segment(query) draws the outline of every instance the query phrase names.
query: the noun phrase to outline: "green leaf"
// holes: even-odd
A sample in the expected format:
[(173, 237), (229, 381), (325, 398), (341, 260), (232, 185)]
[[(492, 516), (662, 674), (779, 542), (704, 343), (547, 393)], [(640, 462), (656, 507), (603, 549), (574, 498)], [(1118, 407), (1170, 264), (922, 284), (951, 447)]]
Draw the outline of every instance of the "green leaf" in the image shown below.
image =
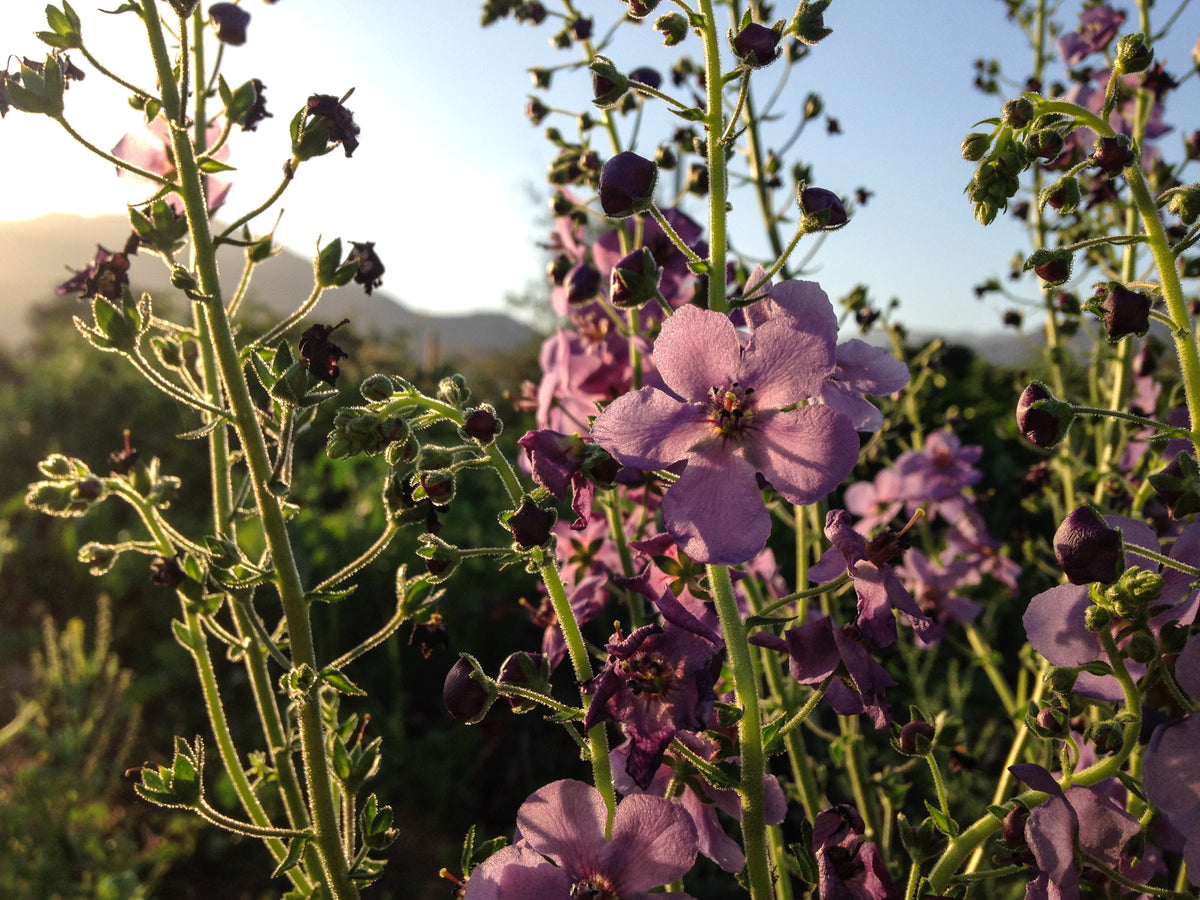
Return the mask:
[(309, 840), (308, 836), (298, 836), (289, 840), (287, 854), (280, 862), (272, 874), (272, 878), (279, 877), (299, 864)]
[(930, 816), (938, 830), (944, 834), (952, 838), (957, 838), (959, 831), (957, 823), (950, 817), (944, 814), (941, 810), (934, 806), (927, 800), (924, 800), (924, 804)]
[(190, 631), (184, 622), (177, 619), (173, 619), (171, 624), (173, 633), (176, 641), (191, 652), (195, 652)]
[(340, 671), (331, 667), (322, 671), (321, 676), (324, 681), (341, 693), (350, 695), (361, 696), (366, 696), (366, 692), (357, 686)]
[(215, 159), (208, 158), (200, 161), (199, 166), (200, 170), (204, 173), (209, 174), (231, 171), (236, 171), (236, 167), (230, 165)]
[(699, 122), (704, 120), (706, 116), (704, 110), (697, 108), (690, 108), (682, 110), (675, 107), (669, 107), (670, 111), (686, 121), (695, 122)]

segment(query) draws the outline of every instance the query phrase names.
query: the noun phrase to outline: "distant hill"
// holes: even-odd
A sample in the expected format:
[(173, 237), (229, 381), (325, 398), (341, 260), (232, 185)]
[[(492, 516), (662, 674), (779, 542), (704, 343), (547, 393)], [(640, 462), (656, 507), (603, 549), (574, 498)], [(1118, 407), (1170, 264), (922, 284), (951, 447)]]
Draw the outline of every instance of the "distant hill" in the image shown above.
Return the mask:
[[(97, 243), (113, 251), (121, 249), (131, 229), (123, 216), (84, 217), (68, 214), (50, 214), (30, 220), (0, 223), (0, 346), (13, 349), (30, 337), (29, 311), (54, 298), (54, 287), (94, 258)], [(536, 337), (530, 328), (504, 313), (484, 313), (450, 316), (432, 315), (413, 311), (381, 289), (367, 297), (360, 286), (354, 285), (326, 292), (317, 309), (315, 320), (331, 324), (345, 317), (360, 337), (384, 340), (403, 339), (410, 354), (419, 357), (435, 346), (441, 358), (450, 360), (515, 350), (531, 342)], [(256, 270), (248, 300), (281, 316), (291, 313), (312, 291), (312, 261), (286, 248)], [(155, 257), (134, 258), (130, 280), (136, 292), (147, 291), (162, 296), (175, 293), (169, 286), (166, 269)], [(224, 290), (231, 293), (242, 270), (242, 249), (225, 246), (218, 255)], [(73, 298), (62, 298), (63, 303), (73, 303)]]

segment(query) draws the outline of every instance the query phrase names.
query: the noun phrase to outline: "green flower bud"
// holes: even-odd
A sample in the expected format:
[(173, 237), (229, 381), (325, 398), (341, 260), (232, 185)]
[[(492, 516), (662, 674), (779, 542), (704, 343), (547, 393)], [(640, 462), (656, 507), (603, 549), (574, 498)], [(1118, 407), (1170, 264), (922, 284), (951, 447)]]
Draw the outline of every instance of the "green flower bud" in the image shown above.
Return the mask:
[(1191, 185), (1172, 194), (1166, 207), (1170, 213), (1178, 217), (1185, 226), (1192, 226), (1200, 217), (1200, 185)]
[(395, 389), (392, 381), (388, 376), (381, 374), (374, 374), (363, 380), (360, 386), (360, 391), (363, 397), (369, 402), (374, 402), (386, 400), (393, 396)]
[(1148, 68), (1153, 60), (1153, 51), (1145, 43), (1145, 36), (1139, 32), (1122, 36), (1118, 39), (1113, 67), (1114, 75), (1121, 75), (1140, 72)]
[(964, 160), (977, 162), (982, 159), (987, 153), (991, 146), (992, 139), (991, 135), (978, 132), (974, 132), (967, 135), (964, 139), (961, 146), (961, 155)]
[(661, 16), (656, 20), (654, 25), (655, 29), (663, 34), (664, 40), (664, 46), (670, 47), (678, 44), (684, 40), (688, 32), (688, 19), (679, 12), (672, 12)]

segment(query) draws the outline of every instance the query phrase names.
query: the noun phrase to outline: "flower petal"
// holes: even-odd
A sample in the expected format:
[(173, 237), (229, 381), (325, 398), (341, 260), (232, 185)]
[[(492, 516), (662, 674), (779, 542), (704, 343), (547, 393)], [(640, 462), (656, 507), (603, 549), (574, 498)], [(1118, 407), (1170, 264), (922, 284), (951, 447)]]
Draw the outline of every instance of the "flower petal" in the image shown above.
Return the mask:
[(1087, 586), (1067, 584), (1051, 588), (1032, 598), (1023, 617), (1023, 621), (1028, 639), (1032, 647), (1052, 664), (1059, 666), (1081, 666), (1104, 656), (1098, 637), (1086, 629), (1084, 621), (1085, 613), (1090, 601)]
[(676, 484), (669, 489), (663, 499), (662, 506), (666, 527), (684, 553), (697, 562), (730, 565), (745, 562), (761, 552), (770, 533), (771, 521), (763, 502), (754, 470), (723, 442), (713, 446), (709, 452), (693, 454)]
[(567, 779), (553, 782), (536, 791), (527, 798), (518, 811), (517, 823), (523, 840), (540, 853), (549, 857), (563, 867), (572, 881), (597, 871), (604, 845), (604, 828), (608, 812), (600, 793), (592, 786), (581, 781)]
[(562, 900), (569, 895), (571, 885), (566, 873), (552, 864), (531, 848), (521, 843), (501, 849), (472, 870), (463, 896), (464, 900)]
[(692, 306), (684, 306), (674, 313), (662, 327), (654, 346), (654, 359), (662, 379), (671, 390), (686, 400), (704, 400), (713, 386), (724, 387), (733, 376), (738, 366), (741, 353), (741, 345), (732, 322), (722, 314)]
[(697, 404), (684, 403), (655, 388), (643, 388), (617, 398), (596, 419), (591, 429), (592, 437), (624, 465), (649, 470), (665, 467), (687, 458), (690, 449), (699, 442), (714, 436), (713, 425), (706, 421), (707, 407)]
[(777, 409), (816, 396), (834, 371), (835, 344), (827, 335), (809, 330), (800, 321), (789, 316), (780, 316), (764, 323), (755, 329), (737, 370), (736, 380), (744, 387), (752, 387), (760, 409)]
[(759, 424), (748, 453), (749, 461), (771, 484), (776, 490), (792, 503), (806, 505), (823, 498), (848, 476), (857, 462), (859, 446), (857, 434), (849, 420), (828, 406), (810, 405), (792, 411), (767, 414)]
[(698, 836), (691, 818), (682, 806), (667, 799), (649, 795), (638, 794), (624, 797), (618, 805), (614, 818), (611, 839), (603, 853), (602, 872), (612, 880), (616, 895), (623, 896), (673, 882), (692, 868), (698, 849)]

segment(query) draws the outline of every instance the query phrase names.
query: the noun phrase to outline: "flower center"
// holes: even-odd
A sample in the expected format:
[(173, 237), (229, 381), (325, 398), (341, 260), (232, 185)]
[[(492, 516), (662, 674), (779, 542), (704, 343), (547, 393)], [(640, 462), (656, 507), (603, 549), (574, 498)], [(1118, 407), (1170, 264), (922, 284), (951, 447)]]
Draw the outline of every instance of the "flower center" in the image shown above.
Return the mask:
[(722, 436), (734, 436), (748, 426), (753, 417), (753, 410), (755, 403), (755, 392), (753, 387), (742, 388), (737, 381), (725, 387), (712, 386), (709, 399), (713, 411), (711, 421)]
[(663, 693), (668, 685), (670, 672), (660, 658), (638, 654), (621, 663), (628, 678), (628, 686), (634, 695), (658, 695)]
[(575, 883), (571, 886), (570, 897), (574, 900), (620, 900), (610, 880), (602, 875), (596, 875)]

